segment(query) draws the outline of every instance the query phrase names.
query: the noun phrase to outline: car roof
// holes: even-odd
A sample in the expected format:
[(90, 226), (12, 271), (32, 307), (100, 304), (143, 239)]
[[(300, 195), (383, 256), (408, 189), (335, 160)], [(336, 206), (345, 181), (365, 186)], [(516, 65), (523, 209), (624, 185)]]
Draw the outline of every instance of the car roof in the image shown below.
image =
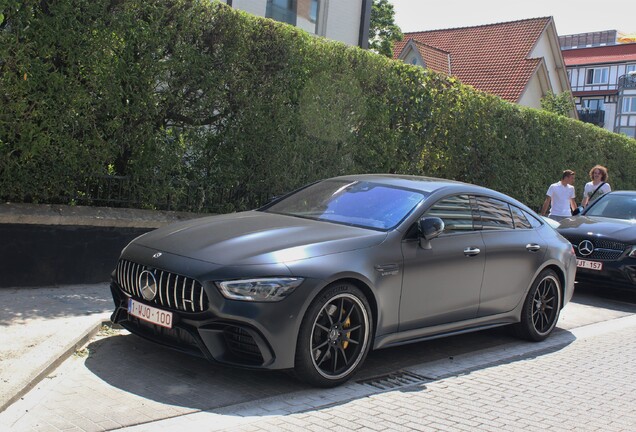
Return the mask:
[(332, 178), (327, 180), (339, 180), (366, 181), (381, 184), (406, 188), (417, 190), (429, 193), (439, 189), (443, 187), (456, 185), (471, 186), (475, 186), (469, 184), (456, 181), (431, 177), (395, 174), (360, 174), (358, 175), (349, 175)]
[(461, 190), (473, 193), (484, 193), (500, 195), (497, 191), (473, 184), (458, 181), (431, 177), (410, 175), (394, 174), (361, 174), (357, 175), (349, 175), (331, 178), (325, 180), (332, 180), (336, 179), (340, 180), (365, 181), (392, 186), (406, 188), (421, 191), (427, 193), (431, 193), (443, 189)]
[(628, 190), (618, 190), (614, 191), (609, 192), (613, 195), (621, 195), (636, 196), (636, 191)]
[(420, 191), (429, 194), (444, 190), (449, 193), (463, 192), (464, 193), (483, 194), (506, 200), (519, 206), (526, 210), (530, 210), (527, 206), (512, 197), (488, 188), (468, 183), (452, 180), (431, 177), (410, 175), (394, 174), (360, 174), (356, 175), (348, 175), (325, 179), (326, 180), (365, 181), (391, 186), (411, 189)]

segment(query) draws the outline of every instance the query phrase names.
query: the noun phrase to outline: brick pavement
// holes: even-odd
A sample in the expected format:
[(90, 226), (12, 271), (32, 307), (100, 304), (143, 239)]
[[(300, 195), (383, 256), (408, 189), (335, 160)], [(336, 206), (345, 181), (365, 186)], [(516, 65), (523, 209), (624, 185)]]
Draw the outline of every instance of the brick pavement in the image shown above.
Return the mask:
[(430, 378), (398, 389), (367, 394), (364, 389), (347, 399), (346, 391), (339, 392), (340, 401), (322, 404), (312, 397), (312, 391), (291, 399), (277, 397), (260, 402), (257, 409), (250, 405), (237, 406), (124, 429), (129, 432), (151, 431), (156, 432), (180, 429), (226, 431), (321, 431), (325, 430), (468, 431), (606, 431), (636, 431), (636, 413), (632, 410), (636, 403), (636, 362), (630, 361), (636, 353), (636, 315), (576, 329), (557, 336), (542, 353), (523, 354), (523, 345), (503, 353), (498, 349), (492, 349), (451, 360), (446, 359), (411, 368), (411, 372)]
[[(187, 430), (193, 431), (354, 430), (550, 430), (636, 431), (636, 418), (630, 407), (636, 406), (636, 363), (629, 361), (636, 352), (636, 315), (627, 316), (559, 332), (541, 344), (523, 343), (498, 334), (473, 334), (457, 339), (458, 343), (472, 345), (469, 350), (444, 349), (444, 343), (418, 344), (399, 350), (381, 350), (383, 356), (397, 356), (394, 364), (409, 372), (403, 379), (351, 382), (336, 389), (322, 390), (306, 388), (281, 373), (265, 374), (211, 367), (206, 363), (189, 357), (166, 353), (130, 335), (106, 333), (88, 345), (89, 357), (73, 356), (32, 391), (0, 415), (0, 430), (25, 431), (83, 431), (124, 430), (129, 432)], [(443, 352), (422, 362), (411, 362), (405, 351), (421, 357), (420, 346), (425, 352), (433, 346)], [(488, 345), (481, 342), (495, 338), (498, 343)], [(380, 370), (372, 368), (367, 377)], [(449, 356), (448, 350), (459, 354)]]

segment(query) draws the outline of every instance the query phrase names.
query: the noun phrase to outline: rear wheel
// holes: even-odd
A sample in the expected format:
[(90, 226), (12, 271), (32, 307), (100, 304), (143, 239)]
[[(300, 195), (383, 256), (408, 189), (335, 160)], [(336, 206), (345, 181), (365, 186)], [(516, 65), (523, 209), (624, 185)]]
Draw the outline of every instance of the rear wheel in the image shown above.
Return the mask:
[(541, 341), (548, 337), (555, 327), (558, 320), (561, 307), (561, 285), (559, 279), (553, 270), (546, 269), (539, 274), (528, 293), (523, 308), (521, 316), (521, 321), (513, 326), (516, 335), (521, 338), (533, 341)]
[(296, 353), (295, 372), (298, 378), (310, 384), (321, 387), (332, 387), (347, 381), (360, 367), (369, 352), (372, 329), (369, 304), (364, 295), (357, 287), (348, 283), (338, 283), (329, 287), (314, 300), (302, 321)]

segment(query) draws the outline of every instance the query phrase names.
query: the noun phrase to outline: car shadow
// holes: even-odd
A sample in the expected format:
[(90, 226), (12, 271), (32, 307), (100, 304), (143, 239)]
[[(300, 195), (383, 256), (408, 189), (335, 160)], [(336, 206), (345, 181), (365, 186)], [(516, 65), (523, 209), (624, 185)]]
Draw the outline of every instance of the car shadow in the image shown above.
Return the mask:
[(147, 422), (159, 420), (172, 416), (196, 412), (214, 412), (232, 416), (244, 416), (246, 408), (255, 410), (253, 415), (260, 416), (258, 403), (249, 403), (266, 398), (292, 404), (310, 401), (306, 406), (334, 406), (381, 391), (392, 390), (407, 392), (420, 390), (430, 383), (447, 377), (538, 357), (563, 349), (576, 339), (569, 330), (595, 323), (614, 319), (636, 313), (636, 304), (630, 302), (629, 297), (599, 296), (593, 291), (577, 289), (572, 301), (563, 311), (556, 330), (546, 341), (539, 343), (522, 341), (514, 337), (507, 327), (503, 327), (379, 350), (370, 353), (361, 369), (351, 381), (338, 389), (318, 389), (307, 386), (286, 372), (245, 370), (212, 364), (201, 358), (193, 357), (147, 341), (122, 329), (109, 336), (94, 340), (88, 346), (89, 356), (83, 360), (88, 372), (115, 389), (115, 399), (119, 400), (118, 392), (126, 393), (126, 409), (142, 408), (148, 405), (156, 407)]
[[(150, 342), (122, 330), (119, 334), (94, 341), (88, 347), (90, 355), (85, 360), (86, 367), (101, 380), (120, 390), (155, 402), (198, 411), (208, 411), (261, 399), (304, 391), (308, 391), (320, 398), (329, 396), (329, 390), (315, 389), (297, 380), (289, 373), (277, 371), (258, 371), (233, 368), (210, 363), (203, 359), (190, 356)], [(358, 383), (364, 383), (389, 374), (411, 368), (421, 364), (443, 360), (450, 360), (475, 351), (486, 350), (512, 344), (528, 344), (511, 336), (505, 327), (389, 348), (371, 352), (360, 370), (353, 379)], [(558, 328), (556, 333), (565, 331)]]
[(578, 303), (598, 307), (632, 313), (636, 312), (636, 290), (632, 291), (611, 289), (601, 286), (581, 284), (577, 283), (573, 299)]

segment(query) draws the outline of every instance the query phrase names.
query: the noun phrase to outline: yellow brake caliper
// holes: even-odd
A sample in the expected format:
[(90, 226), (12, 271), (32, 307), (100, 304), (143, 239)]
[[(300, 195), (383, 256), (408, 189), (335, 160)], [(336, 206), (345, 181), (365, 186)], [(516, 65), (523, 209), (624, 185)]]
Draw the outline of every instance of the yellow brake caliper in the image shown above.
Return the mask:
[[(343, 329), (349, 328), (351, 325), (351, 320), (349, 316), (344, 323), (343, 325)], [(349, 342), (347, 341), (343, 341), (342, 343), (342, 347), (343, 349), (347, 349)], [(351, 334), (351, 332), (350, 332), (346, 334), (347, 339), (348, 338), (350, 338)], [(343, 313), (345, 312), (343, 309)]]

